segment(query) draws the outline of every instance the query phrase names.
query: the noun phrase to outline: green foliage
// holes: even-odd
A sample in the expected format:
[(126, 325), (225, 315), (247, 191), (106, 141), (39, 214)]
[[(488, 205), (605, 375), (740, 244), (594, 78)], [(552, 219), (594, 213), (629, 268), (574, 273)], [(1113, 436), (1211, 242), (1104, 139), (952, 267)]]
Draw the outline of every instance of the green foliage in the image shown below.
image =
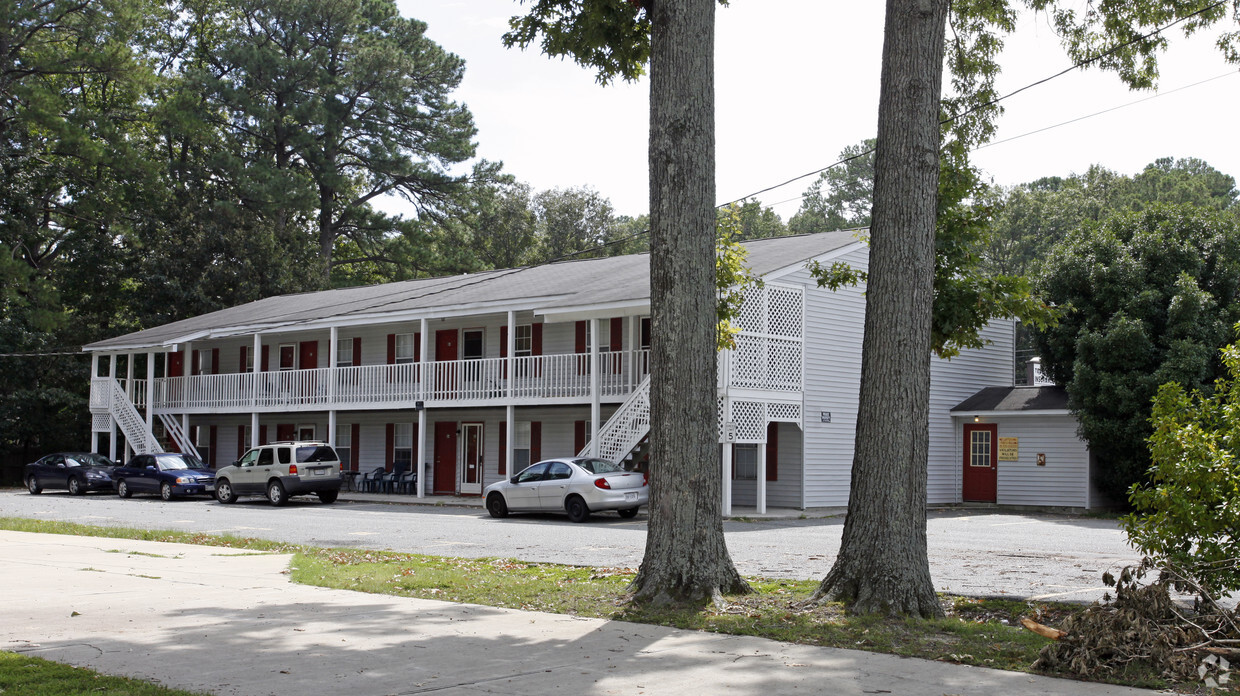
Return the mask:
[(0, 651), (0, 693), (16, 696), (76, 696), (89, 693), (107, 693), (128, 696), (202, 696), (198, 693), (170, 688), (136, 679), (103, 675), (88, 669), (62, 664), (25, 654)]
[(733, 322), (739, 316), (746, 292), (763, 287), (763, 281), (746, 266), (747, 250), (736, 240), (743, 228), (740, 206), (734, 204), (724, 209), (717, 219), (716, 240), (715, 282), (718, 295), (717, 302), (717, 346), (719, 350), (735, 348), (735, 338), (740, 330)]
[(1160, 385), (1173, 381), (1187, 388), (1206, 388), (1222, 372), (1216, 353), (1229, 340), (1229, 327), (1240, 318), (1240, 225), (1233, 216), (1198, 207), (1153, 205), (1144, 211), (1117, 215), (1100, 224), (1088, 223), (1054, 247), (1036, 284), (1045, 299), (1069, 310), (1058, 324), (1036, 334), (1037, 348), (1048, 376), (1067, 389), (1072, 410), (1080, 422), (1080, 432), (1099, 462), (1095, 475), (1104, 493), (1119, 501), (1149, 466), (1149, 453), (1144, 444), (1151, 433), (1148, 408)]
[[(1028, 280), (1021, 276), (987, 272), (983, 253), (989, 241), (991, 208), (986, 203), (987, 190), (977, 170), (969, 164), (964, 148), (960, 141), (954, 139), (942, 148), (936, 228), (934, 295), (931, 334), (932, 346), (936, 354), (944, 358), (955, 357), (964, 348), (982, 348), (981, 330), (994, 318), (1015, 317), (1028, 325), (1042, 328), (1055, 324), (1059, 312), (1038, 298)], [(820, 286), (834, 290), (867, 282), (868, 274), (837, 260), (828, 266), (813, 261), (808, 268)], [(840, 187), (840, 191), (852, 191), (859, 197), (866, 185), (865, 201), (872, 197), (872, 179)], [(858, 209), (864, 206), (859, 198), (850, 205)], [(859, 168), (860, 172), (872, 172), (872, 152), (869, 169)], [(864, 143), (853, 149), (861, 153)]]
[(617, 77), (633, 82), (643, 75), (650, 56), (650, 20), (641, 8), (641, 3), (628, 0), (520, 0), (523, 4), (528, 1), (532, 6), (527, 15), (510, 19), (510, 31), (503, 36), (504, 46), (525, 48), (541, 38), (540, 47), (545, 55), (557, 57), (570, 57), (581, 66), (595, 69), (597, 82), (607, 85)]
[(807, 190), (797, 213), (789, 220), (788, 228), (791, 233), (812, 233), (864, 227), (869, 227), (873, 200), (875, 139), (870, 138), (842, 150), (838, 159), (843, 161), (842, 165), (830, 168), (823, 172)]
[(788, 234), (788, 230), (779, 215), (770, 208), (762, 205), (760, 201), (751, 198), (741, 200), (726, 207), (718, 210), (717, 216), (721, 218), (736, 215), (738, 222), (735, 237), (737, 241), (744, 241), (782, 236)]
[(1121, 521), (1131, 543), (1159, 565), (1180, 568), (1201, 581), (1210, 593), (1230, 593), (1240, 589), (1240, 540), (1234, 531), (1240, 528), (1240, 346), (1233, 343), (1221, 351), (1227, 374), (1214, 382), (1212, 391), (1193, 390), (1191, 394), (1178, 381), (1161, 384), (1154, 399), (1151, 419), (1153, 431), (1148, 440), (1151, 463), (1146, 483), (1133, 485), (1128, 496), (1136, 512)]

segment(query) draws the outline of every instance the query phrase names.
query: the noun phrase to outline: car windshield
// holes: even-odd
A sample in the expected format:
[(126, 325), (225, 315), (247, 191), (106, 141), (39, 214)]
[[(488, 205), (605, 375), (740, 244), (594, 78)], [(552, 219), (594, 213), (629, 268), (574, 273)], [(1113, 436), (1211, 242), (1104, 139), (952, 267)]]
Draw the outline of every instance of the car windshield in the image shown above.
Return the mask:
[(337, 461), (337, 456), (334, 450), (328, 445), (309, 445), (296, 447), (296, 459), (298, 463), (314, 462), (333, 461)]
[(206, 469), (205, 465), (198, 459), (194, 456), (181, 454), (164, 454), (156, 456), (161, 470)]
[(609, 460), (595, 459), (577, 459), (572, 461), (587, 472), (593, 474), (619, 473), (624, 471), (621, 466)]

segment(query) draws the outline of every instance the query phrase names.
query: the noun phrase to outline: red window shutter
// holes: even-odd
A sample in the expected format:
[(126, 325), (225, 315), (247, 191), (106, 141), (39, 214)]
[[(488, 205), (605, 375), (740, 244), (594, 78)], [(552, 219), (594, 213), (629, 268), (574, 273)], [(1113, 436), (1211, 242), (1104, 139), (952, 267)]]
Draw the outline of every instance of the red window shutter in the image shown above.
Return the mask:
[(237, 446), (237, 451), (236, 458), (239, 460), (244, 454), (248, 446), (245, 436), (245, 425), (238, 425)]
[(217, 426), (211, 425), (209, 428), (209, 445), (208, 462), (206, 462), (210, 468), (216, 468), (217, 454)]
[[(361, 366), (361, 337), (353, 337), (353, 344), (352, 361), (353, 366)], [(356, 443), (354, 443), (353, 447), (356, 447)]]
[(499, 425), (499, 439), (498, 466), (498, 474), (502, 476), (506, 474), (507, 440), (507, 434), (506, 421), (501, 421)]
[(267, 437), (267, 425), (260, 425), (259, 430), (259, 444), (262, 445), (268, 444)]
[(247, 354), (247, 346), (240, 346), (238, 373), (243, 374), (246, 372)]
[(541, 460), (541, 422), (534, 421), (530, 423), (530, 463), (532, 464)]
[(508, 357), (508, 326), (500, 326), (500, 357), (504, 358)]
[(219, 348), (212, 348), (211, 351), (211, 370), (212, 374), (219, 374)]
[(610, 351), (621, 351), (623, 344), (623, 319), (619, 317), (610, 319)]
[(580, 420), (574, 422), (574, 445), (573, 456), (582, 451), (586, 443), (586, 421)]
[(190, 375), (196, 375), (201, 373), (201, 355), (199, 350), (195, 349), (192, 351), (191, 358)]
[(394, 423), (386, 423), (385, 448), (385, 457), (384, 468), (388, 471), (392, 471), (392, 465), (394, 458)]
[(421, 362), (421, 332), (414, 332), (414, 354), (413, 358), (414, 362)]
[(350, 466), (353, 471), (359, 471), (360, 435), (360, 424), (355, 423), (351, 425), (351, 459)]
[(532, 355), (539, 356), (543, 354), (543, 323), (536, 323), (531, 325), (531, 331)]
[(778, 447), (778, 423), (772, 422), (768, 424), (767, 433), (766, 456), (766, 481), (778, 481), (778, 457), (777, 453)]
[(261, 345), (261, 365), (260, 369), (264, 372), (269, 370), (269, 363), (270, 345)]
[(732, 464), (730, 468), (730, 478), (734, 480), (737, 478), (736, 469), (736, 455), (735, 444), (731, 444), (731, 458)]
[(395, 354), (396, 348), (396, 343), (395, 334), (387, 334), (387, 364), (394, 364), (396, 356)]
[(575, 324), (575, 353), (583, 353), (587, 352), (587, 321), (577, 321)]

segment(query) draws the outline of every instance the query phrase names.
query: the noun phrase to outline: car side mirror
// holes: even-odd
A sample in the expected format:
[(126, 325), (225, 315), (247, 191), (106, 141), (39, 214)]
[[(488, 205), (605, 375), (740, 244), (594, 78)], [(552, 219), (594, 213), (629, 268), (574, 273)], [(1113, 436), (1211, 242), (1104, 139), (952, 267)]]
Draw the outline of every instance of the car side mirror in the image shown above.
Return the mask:
[(518, 484), (518, 476), (514, 476), (510, 478), (510, 483), (515, 484), (513, 485)]
[(144, 467), (147, 469), (149, 469), (153, 470), (156, 468), (153, 464), (149, 464)]

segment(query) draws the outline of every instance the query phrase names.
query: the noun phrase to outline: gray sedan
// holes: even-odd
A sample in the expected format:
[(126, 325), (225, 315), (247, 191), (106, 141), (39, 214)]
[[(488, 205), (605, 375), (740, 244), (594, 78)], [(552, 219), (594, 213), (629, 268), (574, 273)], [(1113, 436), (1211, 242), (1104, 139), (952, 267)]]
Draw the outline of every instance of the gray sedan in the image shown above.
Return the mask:
[(566, 512), (572, 522), (583, 522), (594, 511), (616, 510), (622, 518), (634, 518), (640, 506), (648, 502), (648, 481), (645, 473), (625, 471), (617, 464), (608, 460), (589, 458), (562, 458), (539, 462), (525, 469), (510, 479), (491, 484), (484, 492), (488, 511), (492, 517), (503, 518), (511, 511)]

